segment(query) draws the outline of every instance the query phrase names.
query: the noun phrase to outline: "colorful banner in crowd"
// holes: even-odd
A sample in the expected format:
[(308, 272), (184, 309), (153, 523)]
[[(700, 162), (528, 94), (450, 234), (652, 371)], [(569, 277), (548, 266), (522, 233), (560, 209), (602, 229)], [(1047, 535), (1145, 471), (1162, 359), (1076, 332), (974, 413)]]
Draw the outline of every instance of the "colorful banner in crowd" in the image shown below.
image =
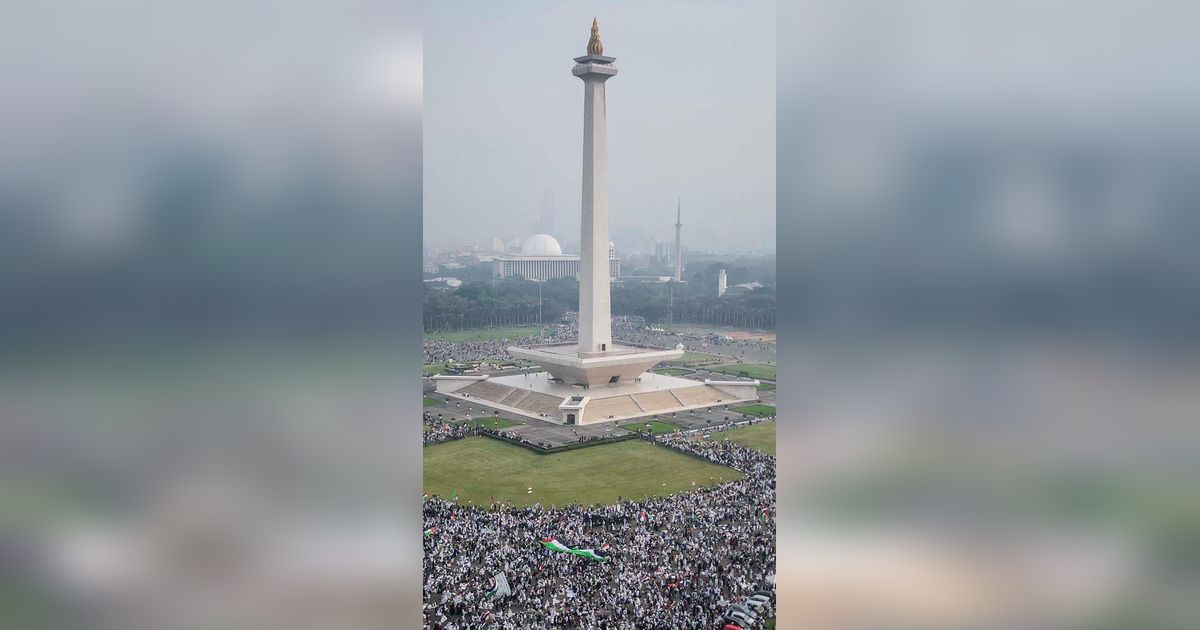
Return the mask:
[(597, 562), (606, 562), (610, 559), (607, 550), (607, 546), (599, 552), (593, 549), (571, 548), (560, 543), (556, 538), (550, 537), (541, 540), (541, 544), (546, 548), (556, 552), (569, 553), (581, 556)]
[(489, 581), (489, 589), (486, 595), (488, 599), (501, 599), (506, 596), (511, 595), (511, 589), (505, 573), (501, 572), (496, 574)]

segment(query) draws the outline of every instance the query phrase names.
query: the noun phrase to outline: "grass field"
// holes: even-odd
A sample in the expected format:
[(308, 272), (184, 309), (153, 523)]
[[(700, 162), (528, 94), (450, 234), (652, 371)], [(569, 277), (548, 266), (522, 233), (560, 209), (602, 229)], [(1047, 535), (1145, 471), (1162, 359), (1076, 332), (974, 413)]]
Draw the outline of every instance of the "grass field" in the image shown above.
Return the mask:
[(585, 505), (615, 503), (619, 498), (639, 500), (652, 496), (661, 496), (742, 477), (737, 471), (691, 457), (639, 440), (632, 440), (553, 454), (543, 455), (521, 447), (485, 437), (473, 437), (424, 448), (424, 492), (447, 497), (457, 492), (459, 503), (487, 504), (491, 496), (499, 500), (511, 500), (514, 506), (527, 506), (539, 501), (544, 506), (578, 502)]
[(423, 396), (423, 406), (426, 407), (430, 406), (434, 406), (442, 404), (442, 401), (427, 396)]
[(447, 364), (443, 363), (439, 363), (437, 364), (423, 365), (423, 376), (431, 376), (437, 374), (441, 374), (445, 372)]
[(767, 390), (775, 390), (777, 386), (773, 383), (761, 382), (756, 386), (756, 390), (760, 391)]
[(722, 357), (710, 354), (695, 352), (685, 352), (684, 356), (678, 360), (668, 362), (668, 365), (686, 365), (698, 363), (703, 363), (715, 361), (722, 359)]
[(680, 377), (691, 373), (691, 370), (688, 370), (680, 368), (669, 367), (667, 368), (660, 368), (652, 370), (654, 372), (660, 374), (671, 376)]
[(477, 427), (482, 426), (495, 429), (500, 429), (520, 424), (513, 420), (501, 417), (480, 417), (463, 421), (459, 423)]
[(519, 339), (534, 336), (539, 332), (540, 328), (536, 326), (527, 326), (525, 327), (503, 327), (461, 331), (424, 333), (424, 340), (429, 341), (471, 342), (476, 341), (490, 341), (504, 339)]
[(760, 417), (772, 416), (776, 415), (776, 407), (768, 405), (758, 404), (754, 404), (752, 405), (737, 407), (732, 407), (731, 410), (748, 415)]
[(776, 426), (774, 422), (768, 422), (711, 434), (712, 439), (723, 440), (730, 440), (747, 447), (772, 455), (776, 455)]
[(730, 364), (726, 365), (708, 368), (710, 371), (723, 373), (736, 376), (741, 376), (744, 371), (749, 378), (776, 381), (776, 366), (761, 364)]
[(645, 421), (621, 425), (622, 428), (632, 431), (643, 433), (649, 430), (653, 434), (671, 433), (675, 431), (679, 428), (675, 425), (655, 420), (650, 422), (651, 426), (648, 430)]

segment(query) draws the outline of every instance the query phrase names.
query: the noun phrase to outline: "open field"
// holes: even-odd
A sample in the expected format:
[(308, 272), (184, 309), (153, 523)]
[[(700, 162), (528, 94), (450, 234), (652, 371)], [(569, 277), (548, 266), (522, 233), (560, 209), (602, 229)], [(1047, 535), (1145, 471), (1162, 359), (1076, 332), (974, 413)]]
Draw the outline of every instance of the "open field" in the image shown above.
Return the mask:
[(458, 424), (464, 424), (476, 427), (481, 426), (494, 429), (502, 429), (519, 424), (518, 422), (507, 418), (499, 417), (479, 417), (459, 422)]
[(729, 440), (750, 448), (772, 455), (776, 455), (776, 423), (768, 422), (738, 428), (711, 434), (711, 438), (717, 440)]
[(776, 332), (771, 330), (746, 329), (732, 326), (724, 326), (708, 324), (704, 325), (684, 324), (678, 324), (674, 326), (679, 331), (698, 334), (719, 334), (739, 340), (752, 340), (772, 343), (776, 341)]
[(642, 433), (649, 431), (653, 434), (671, 433), (679, 429), (676, 425), (655, 420), (648, 423), (652, 426), (647, 429), (645, 422), (638, 422), (620, 425), (621, 427), (631, 431)]
[(539, 332), (540, 328), (536, 326), (527, 326), (523, 327), (506, 327), (446, 332), (433, 332), (425, 333), (423, 337), (425, 341), (477, 342), (482, 341), (491, 341), (505, 339), (519, 339), (534, 336)]
[(679, 377), (693, 373), (689, 370), (680, 368), (668, 367), (666, 368), (658, 368), (651, 371), (660, 374), (671, 376)]
[(769, 390), (775, 390), (777, 386), (773, 383), (765, 382), (761, 382), (756, 386), (756, 390), (760, 391)]
[(431, 376), (437, 374), (441, 374), (446, 371), (447, 363), (439, 363), (435, 364), (423, 365), (423, 376)]
[(423, 406), (425, 407), (432, 406), (436, 406), (442, 404), (442, 401), (432, 398), (428, 396), (423, 396)]
[(678, 360), (666, 362), (666, 365), (687, 365), (712, 362), (722, 360), (727, 360), (726, 358), (717, 355), (697, 352), (686, 351), (683, 357)]
[(731, 410), (748, 415), (760, 417), (772, 416), (776, 415), (776, 407), (768, 405), (759, 404), (747, 405), (749, 406), (732, 407)]
[(769, 380), (772, 381), (776, 380), (776, 366), (761, 364), (730, 364), (716, 367), (706, 368), (712, 371), (737, 376), (748, 376), (749, 378)]
[(632, 440), (546, 455), (539, 454), (525, 448), (485, 437), (473, 437), (424, 448), (424, 492), (447, 497), (457, 492), (459, 503), (487, 504), (492, 496), (499, 500), (511, 500), (514, 506), (527, 506), (539, 501), (544, 506), (578, 502), (585, 505), (615, 503), (619, 498), (636, 500), (670, 494), (702, 486), (740, 478), (739, 472), (639, 440)]

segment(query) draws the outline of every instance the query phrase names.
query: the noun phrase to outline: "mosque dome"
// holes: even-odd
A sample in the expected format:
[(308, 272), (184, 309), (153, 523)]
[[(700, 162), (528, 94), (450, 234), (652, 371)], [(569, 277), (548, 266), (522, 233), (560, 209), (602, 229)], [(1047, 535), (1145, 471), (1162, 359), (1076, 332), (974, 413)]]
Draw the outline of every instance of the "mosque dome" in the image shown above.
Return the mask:
[(522, 247), (521, 254), (525, 255), (542, 256), (555, 256), (562, 255), (562, 250), (558, 241), (553, 237), (547, 234), (534, 234), (525, 241)]

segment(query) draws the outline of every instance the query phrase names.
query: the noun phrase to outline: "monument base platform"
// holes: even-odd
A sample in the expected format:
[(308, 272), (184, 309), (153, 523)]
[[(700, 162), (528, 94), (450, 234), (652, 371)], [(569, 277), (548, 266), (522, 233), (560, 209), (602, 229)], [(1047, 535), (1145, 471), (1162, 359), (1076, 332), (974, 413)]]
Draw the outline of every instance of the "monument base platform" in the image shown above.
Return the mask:
[(509, 347), (508, 351), (512, 356), (536, 363), (566, 384), (592, 388), (604, 385), (621, 385), (637, 379), (658, 363), (681, 359), (684, 355), (684, 350), (635, 346), (623, 344), (615, 344), (603, 352), (579, 353), (577, 343), (521, 347)]
[(757, 400), (757, 381), (698, 381), (646, 372), (627, 382), (584, 388), (557, 381), (548, 371), (497, 377), (434, 377), (438, 393), (479, 405), (508, 416), (518, 416), (567, 425), (588, 425), (609, 422), (624, 422), (685, 411)]

